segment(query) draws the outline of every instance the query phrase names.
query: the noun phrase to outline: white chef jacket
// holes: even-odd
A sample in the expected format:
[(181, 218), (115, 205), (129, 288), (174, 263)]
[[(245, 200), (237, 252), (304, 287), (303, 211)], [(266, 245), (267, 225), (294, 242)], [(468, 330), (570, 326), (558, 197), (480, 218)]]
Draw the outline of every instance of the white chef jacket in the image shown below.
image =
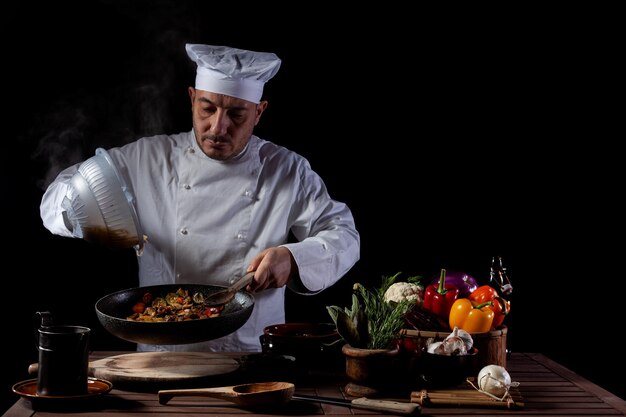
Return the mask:
[[(265, 248), (282, 245), (290, 250), (298, 267), (300, 280), (287, 285), (297, 293), (314, 294), (334, 284), (358, 261), (360, 254), (360, 240), (350, 209), (344, 204), (331, 199), (322, 180), (311, 168), (307, 160), (294, 152), (253, 135), (244, 151), (236, 158), (226, 161), (214, 160), (205, 155), (196, 142), (194, 132), (190, 131), (178, 134), (147, 137), (108, 151), (116, 166), (134, 195), (137, 215), (147, 241), (138, 260), (140, 286), (181, 283), (190, 283), (226, 286), (244, 274), (251, 259)], [(259, 337), (265, 327), (285, 322), (284, 299), (285, 287), (265, 290), (254, 294), (255, 304), (251, 317), (239, 330), (222, 338), (202, 343), (163, 346), (139, 345), (138, 350), (200, 351), (260, 351)], [(70, 179), (78, 169), (78, 164), (63, 170), (46, 190), (41, 202), (40, 211), (44, 226), (53, 233), (64, 236), (73, 236), (63, 223), (61, 203), (69, 190)], [(299, 242), (286, 244), (290, 230)]]

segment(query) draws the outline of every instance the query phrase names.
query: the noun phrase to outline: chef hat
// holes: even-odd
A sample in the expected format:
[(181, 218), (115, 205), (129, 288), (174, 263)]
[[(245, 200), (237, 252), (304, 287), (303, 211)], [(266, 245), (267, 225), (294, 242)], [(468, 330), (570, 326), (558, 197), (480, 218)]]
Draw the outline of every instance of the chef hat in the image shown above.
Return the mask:
[(186, 50), (188, 55), (197, 65), (195, 88), (198, 89), (240, 98), (258, 104), (261, 100), (264, 84), (276, 74), (282, 61), (273, 53), (249, 51), (225, 46), (215, 46), (199, 44), (186, 44)]

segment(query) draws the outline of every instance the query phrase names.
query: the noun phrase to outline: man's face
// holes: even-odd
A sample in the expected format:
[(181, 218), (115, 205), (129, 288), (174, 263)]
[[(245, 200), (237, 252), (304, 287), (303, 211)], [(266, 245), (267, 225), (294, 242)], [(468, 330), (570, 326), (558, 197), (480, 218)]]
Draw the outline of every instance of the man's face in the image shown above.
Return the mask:
[(218, 160), (227, 160), (239, 154), (245, 147), (253, 131), (267, 105), (266, 101), (256, 104), (242, 99), (195, 89), (190, 86), (189, 91), (192, 105), (193, 127), (198, 144), (205, 154), (211, 158)]

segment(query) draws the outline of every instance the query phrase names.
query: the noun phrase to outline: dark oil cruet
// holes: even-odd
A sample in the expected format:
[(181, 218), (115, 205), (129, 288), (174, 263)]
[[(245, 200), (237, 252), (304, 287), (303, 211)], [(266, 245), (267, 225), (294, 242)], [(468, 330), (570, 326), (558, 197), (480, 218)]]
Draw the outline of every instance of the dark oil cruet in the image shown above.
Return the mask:
[(503, 265), (501, 256), (493, 256), (492, 259), (490, 273), (490, 283), (494, 283), (498, 285), (504, 296), (512, 293), (513, 288), (508, 277), (506, 269)]

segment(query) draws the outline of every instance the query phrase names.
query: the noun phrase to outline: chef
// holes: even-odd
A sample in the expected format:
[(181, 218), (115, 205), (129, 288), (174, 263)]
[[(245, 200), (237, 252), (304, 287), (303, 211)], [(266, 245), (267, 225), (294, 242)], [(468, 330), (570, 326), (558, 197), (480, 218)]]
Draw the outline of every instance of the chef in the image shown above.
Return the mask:
[[(193, 130), (176, 134), (147, 137), (107, 150), (135, 198), (135, 206), (141, 227), (147, 238), (141, 256), (137, 256), (140, 286), (164, 284), (203, 284), (227, 286), (249, 271), (255, 271), (254, 278), (247, 290), (255, 294), (255, 306), (249, 320), (237, 331), (219, 339), (200, 343), (162, 346), (138, 344), (139, 351), (260, 351), (259, 337), (266, 326), (285, 322), (284, 297), (287, 288), (301, 294), (316, 294), (337, 282), (359, 260), (360, 240), (351, 211), (345, 204), (331, 198), (321, 178), (301, 155), (254, 135), (253, 131), (269, 103), (262, 98), (264, 84), (278, 72), (281, 61), (274, 53), (258, 52), (223, 46), (186, 44), (186, 53), (197, 65), (195, 86), (188, 89), (192, 110)], [(63, 217), (63, 199), (72, 192), (70, 181), (80, 163), (63, 170), (48, 187), (42, 198), (40, 211), (44, 226), (54, 234), (69, 237), (79, 237), (67, 227)]]

